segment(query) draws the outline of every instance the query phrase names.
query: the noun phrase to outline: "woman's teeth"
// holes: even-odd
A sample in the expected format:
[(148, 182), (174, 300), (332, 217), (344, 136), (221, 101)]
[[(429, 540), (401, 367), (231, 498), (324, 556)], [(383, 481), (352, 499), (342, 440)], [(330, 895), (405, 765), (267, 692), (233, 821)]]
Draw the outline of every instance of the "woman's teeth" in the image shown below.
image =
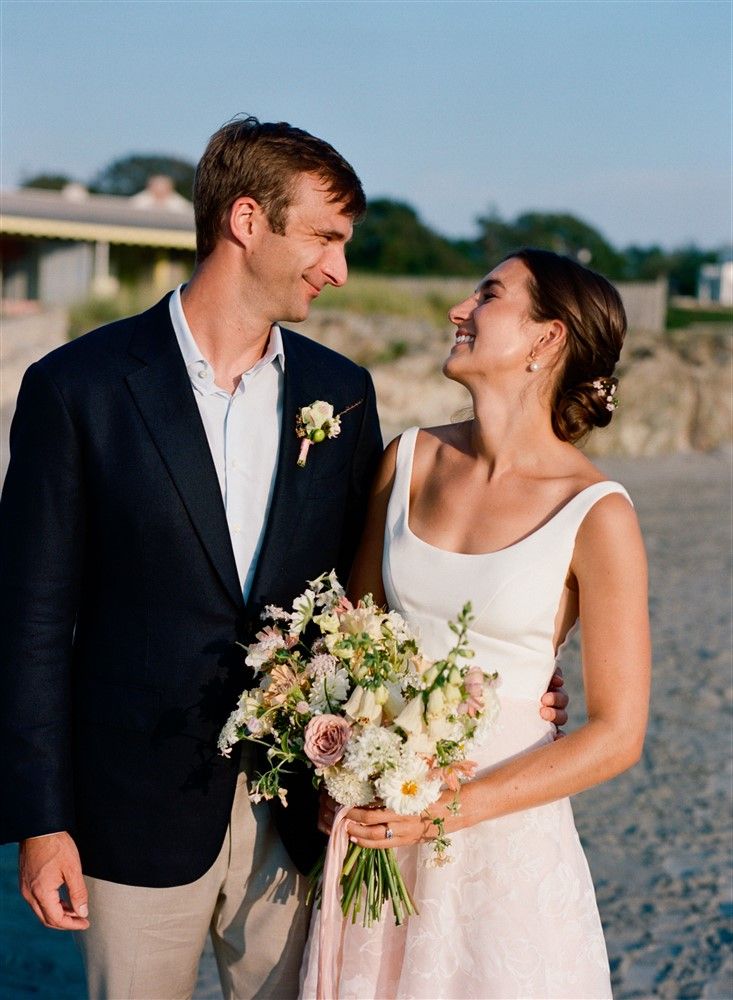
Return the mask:
[(473, 343), (475, 337), (471, 335), (465, 334), (461, 334), (456, 337), (456, 344), (469, 343)]

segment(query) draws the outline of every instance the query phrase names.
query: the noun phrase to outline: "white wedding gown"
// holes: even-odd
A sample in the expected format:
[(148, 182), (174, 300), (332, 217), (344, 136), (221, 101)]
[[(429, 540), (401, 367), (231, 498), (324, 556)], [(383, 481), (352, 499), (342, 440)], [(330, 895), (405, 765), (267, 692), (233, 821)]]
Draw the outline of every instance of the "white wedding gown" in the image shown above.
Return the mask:
[[(449, 1000), (609, 998), (611, 994), (608, 961), (591, 877), (575, 827), (569, 798), (470, 827), (451, 836), (453, 863), (439, 869), (424, 867), (430, 849), (424, 845), (397, 850), (401, 868), (420, 912), (398, 929), (386, 907), (381, 924), (369, 930), (350, 923), (346, 926), (339, 1000), (410, 998)], [(504, 760), (551, 741), (554, 727), (539, 716), (540, 698), (547, 688), (557, 658), (553, 645), (555, 621), (579, 526), (594, 503), (610, 493), (627, 493), (618, 483), (604, 482), (585, 488), (534, 533), (500, 551), (476, 555), (459, 554), (433, 547), (413, 534), (408, 525), (410, 480), (417, 427), (404, 432), (398, 448), (396, 474), (386, 522), (383, 576), (389, 606), (401, 612), (418, 633), (427, 656), (439, 659), (455, 640), (446, 623), (470, 599), (475, 617), (468, 637), (477, 663), (488, 672), (499, 671), (500, 716), (487, 741), (470, 756), (478, 763), (477, 777)], [(315, 910), (303, 966), (301, 996), (316, 996), (319, 917)]]

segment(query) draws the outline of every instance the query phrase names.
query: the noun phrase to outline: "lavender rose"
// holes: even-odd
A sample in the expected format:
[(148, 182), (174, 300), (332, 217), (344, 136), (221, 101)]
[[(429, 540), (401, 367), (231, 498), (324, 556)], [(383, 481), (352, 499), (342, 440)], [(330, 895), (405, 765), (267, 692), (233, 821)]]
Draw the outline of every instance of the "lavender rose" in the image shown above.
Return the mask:
[(337, 763), (342, 757), (351, 732), (351, 725), (341, 717), (329, 714), (321, 714), (313, 717), (306, 727), (304, 749), (306, 755), (313, 762), (316, 767), (328, 767)]

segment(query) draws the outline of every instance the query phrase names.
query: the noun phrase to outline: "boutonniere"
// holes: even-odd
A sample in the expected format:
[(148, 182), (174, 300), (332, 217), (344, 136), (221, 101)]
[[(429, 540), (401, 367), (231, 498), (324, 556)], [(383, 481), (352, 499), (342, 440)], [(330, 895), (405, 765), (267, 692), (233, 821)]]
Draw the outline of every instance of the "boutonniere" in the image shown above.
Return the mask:
[(297, 465), (301, 468), (305, 466), (308, 452), (312, 444), (317, 444), (327, 439), (338, 437), (341, 431), (341, 417), (356, 407), (360, 405), (362, 401), (357, 402), (335, 415), (333, 405), (323, 400), (318, 400), (300, 409), (296, 417), (296, 435), (302, 439)]

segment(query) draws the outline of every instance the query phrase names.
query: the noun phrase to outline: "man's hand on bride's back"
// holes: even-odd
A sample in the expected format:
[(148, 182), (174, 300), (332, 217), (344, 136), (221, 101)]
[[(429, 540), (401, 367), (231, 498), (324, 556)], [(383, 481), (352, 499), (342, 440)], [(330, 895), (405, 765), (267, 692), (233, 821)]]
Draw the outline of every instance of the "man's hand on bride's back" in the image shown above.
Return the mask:
[(568, 714), (566, 710), (569, 702), (569, 697), (564, 687), (564, 680), (561, 668), (557, 667), (552, 677), (547, 691), (541, 698), (540, 714), (542, 718), (553, 723), (557, 728), (555, 739), (561, 738), (565, 734), (559, 730), (568, 722)]

